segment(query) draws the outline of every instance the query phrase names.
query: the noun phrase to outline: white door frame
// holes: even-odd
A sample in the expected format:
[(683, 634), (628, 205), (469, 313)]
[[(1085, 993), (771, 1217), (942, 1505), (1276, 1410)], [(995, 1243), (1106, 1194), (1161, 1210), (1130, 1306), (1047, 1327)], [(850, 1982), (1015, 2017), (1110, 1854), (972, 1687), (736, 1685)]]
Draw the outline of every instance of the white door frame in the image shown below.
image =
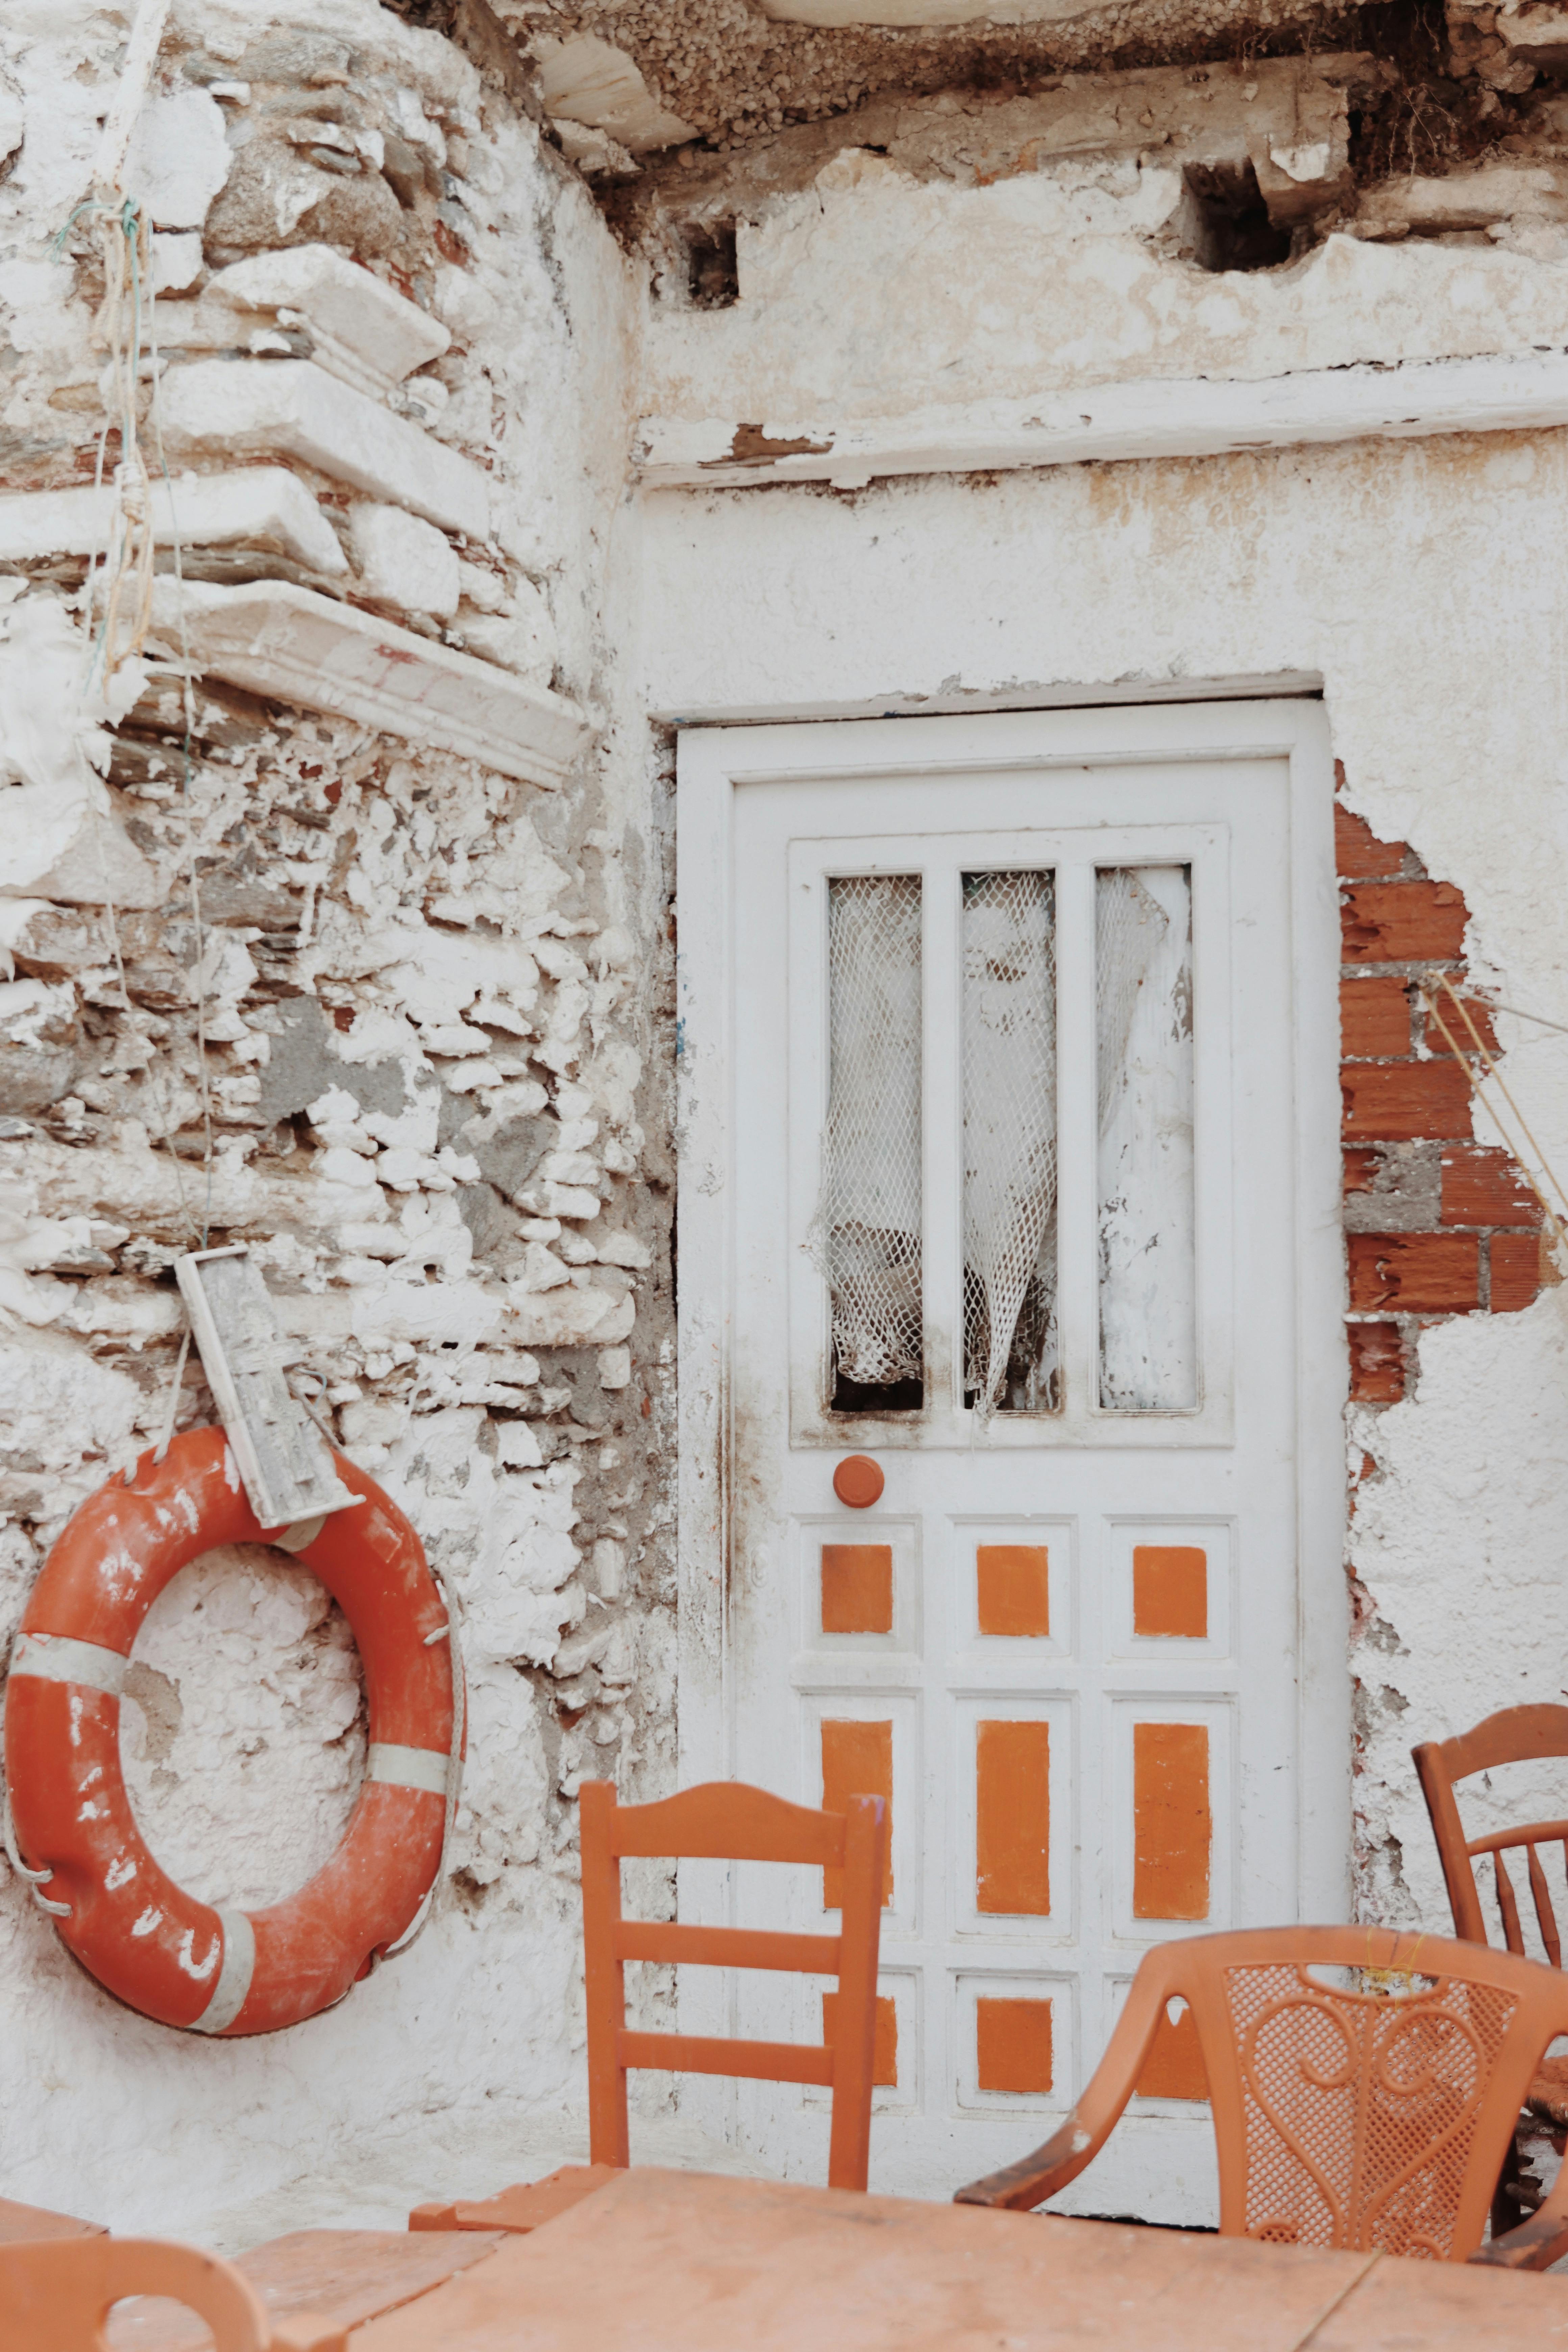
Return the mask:
[[(1326, 711), (1315, 697), (885, 719), (848, 719), (689, 729), (679, 737), (678, 778), (679, 1762), (680, 1786), (733, 1776), (727, 1611), (733, 1264), (730, 1194), (732, 1179), (733, 817), (735, 793), (749, 782), (975, 772), (1149, 760), (1209, 762), (1274, 757), (1289, 762), (1298, 1310), (1297, 1365), (1300, 1916), (1327, 1922), (1349, 1917), (1351, 1885), (1351, 1686), (1343, 1551), (1347, 1508), (1342, 1420), (1348, 1374), (1345, 1349), (1307, 1353), (1328, 1295), (1342, 1331), (1344, 1298), (1339, 1050), (1340, 918), (1331, 851), (1333, 772)], [(718, 1921), (728, 1914), (729, 1891), (722, 1865), (700, 1864), (680, 1872), (680, 1916)], [(682, 2014), (723, 2031), (711, 1990), (682, 1988)]]

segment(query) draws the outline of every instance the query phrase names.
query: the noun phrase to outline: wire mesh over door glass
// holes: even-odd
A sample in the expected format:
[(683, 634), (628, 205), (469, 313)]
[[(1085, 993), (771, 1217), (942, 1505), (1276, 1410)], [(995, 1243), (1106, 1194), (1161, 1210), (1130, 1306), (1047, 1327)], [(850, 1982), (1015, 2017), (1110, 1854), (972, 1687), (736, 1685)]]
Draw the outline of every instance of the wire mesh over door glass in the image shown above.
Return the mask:
[(1099, 1186), (1100, 1400), (1102, 1410), (1134, 1411), (1190, 1409), (1200, 1402), (1197, 1358), (1191, 868), (1184, 864), (1099, 869), (1096, 878), (1096, 1009)]
[(983, 1417), (995, 1411), (1043, 1411), (1059, 1404), (1057, 1318), (1057, 1203), (1056, 934), (1053, 877), (1047, 871), (964, 873), (962, 885), (964, 1397)]
[(920, 876), (859, 876), (828, 881), (829, 1093), (822, 1150), (821, 1192), (811, 1231), (812, 1249), (827, 1280), (830, 1306), (829, 1401), (833, 1410), (851, 1412), (918, 1410), (923, 1402), (921, 1096), (921, 883)]

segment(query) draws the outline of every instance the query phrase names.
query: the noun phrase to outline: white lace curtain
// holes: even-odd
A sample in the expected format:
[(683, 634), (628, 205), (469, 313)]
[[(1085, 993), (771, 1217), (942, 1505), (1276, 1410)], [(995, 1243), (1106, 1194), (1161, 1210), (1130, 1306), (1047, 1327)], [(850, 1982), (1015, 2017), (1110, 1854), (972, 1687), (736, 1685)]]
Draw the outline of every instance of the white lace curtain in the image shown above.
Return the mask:
[[(965, 1391), (978, 1412), (1046, 1408), (1056, 1401), (1057, 990), (1054, 880), (1049, 871), (1018, 870), (965, 875), (961, 915), (963, 1196), (963, 1372)], [(921, 1378), (923, 1371), (921, 1118), (921, 886), (920, 877), (879, 875), (831, 881), (828, 928), (830, 1074), (821, 1191), (810, 1243), (829, 1284), (833, 1360), (838, 1376), (874, 1388)], [(1097, 876), (1095, 990), (1100, 1134), (1103, 1139), (1123, 1098), (1139, 996), (1171, 921), (1161, 901), (1130, 867)]]

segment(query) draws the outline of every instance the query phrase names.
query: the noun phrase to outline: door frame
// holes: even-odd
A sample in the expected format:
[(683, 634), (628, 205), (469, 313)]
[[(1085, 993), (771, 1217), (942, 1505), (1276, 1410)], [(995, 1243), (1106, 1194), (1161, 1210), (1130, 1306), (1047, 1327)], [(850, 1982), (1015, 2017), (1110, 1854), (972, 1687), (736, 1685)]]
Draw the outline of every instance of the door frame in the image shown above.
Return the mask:
[[(1347, 1520), (1342, 1413), (1348, 1391), (1339, 1069), (1340, 915), (1332, 843), (1334, 774), (1327, 712), (1319, 696), (927, 716), (698, 726), (679, 735), (677, 803), (678, 1444), (678, 1748), (679, 1785), (733, 1777), (732, 1705), (728, 1614), (731, 1448), (733, 982), (735, 971), (733, 816), (736, 793), (751, 782), (842, 779), (1153, 761), (1200, 763), (1273, 757), (1289, 762), (1295, 1119), (1299, 1717), (1299, 1916), (1327, 1921), (1349, 1918), (1352, 1874), (1350, 1613), (1342, 1559)], [(723, 1864), (681, 1865), (680, 1916), (718, 1924), (729, 1915), (729, 1880)], [(688, 2030), (724, 2031), (716, 1990), (693, 1982), (680, 1996)], [(1319, 1348), (1325, 1297), (1333, 1299), (1337, 1347)]]

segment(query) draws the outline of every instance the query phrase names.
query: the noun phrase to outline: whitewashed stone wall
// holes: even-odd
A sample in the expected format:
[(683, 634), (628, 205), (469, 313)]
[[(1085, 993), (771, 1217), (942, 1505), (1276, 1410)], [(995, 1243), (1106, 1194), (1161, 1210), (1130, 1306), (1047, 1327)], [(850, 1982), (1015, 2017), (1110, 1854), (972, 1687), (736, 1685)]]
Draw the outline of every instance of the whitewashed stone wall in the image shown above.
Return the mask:
[[(291, 583), (313, 616), (457, 665), (463, 711), (499, 697), (492, 760), (461, 755), (389, 704), (386, 725), (308, 706), (318, 686), (299, 670), (237, 686), (200, 636), (188, 782), (171, 578), (161, 572), (153, 635), (99, 709), (81, 698), (83, 559), (48, 494), (91, 483), (102, 409), (93, 237), (60, 230), (89, 186), (98, 126), (121, 70), (126, 13), (23, 0), (0, 20), (0, 446), (5, 458), (0, 593), (0, 1412), (5, 1447), (0, 1634), (7, 1643), (34, 1572), (73, 1507), (160, 1431), (180, 1324), (170, 1265), (199, 1225), (253, 1245), (295, 1346), (299, 1389), (410, 1513), (464, 1607), (471, 1756), (446, 1885), (426, 1934), (337, 2011), (282, 2037), (218, 2046), (122, 2011), (70, 1962), (21, 1884), (0, 1864), (0, 2032), (11, 2055), (0, 2147), (3, 2193), (134, 2226), (253, 2238), (275, 2191), (283, 2221), (353, 2207), (395, 2218), (400, 2197), (488, 2187), (576, 2147), (582, 2101), (574, 1790), (585, 1772), (652, 1791), (672, 1780), (669, 1306), (662, 1024), (668, 877), (657, 798), (614, 649), (626, 633), (624, 570), (613, 561), (629, 432), (629, 274), (582, 187), (463, 54), (362, 0), (176, 6), (129, 168), (154, 207), (175, 514), (270, 480), (271, 522), (184, 545), (192, 608)], [(356, 1793), (364, 1740), (361, 1682), (347, 1627), (310, 1577), (261, 1552), (198, 1563), (156, 1605), (132, 1665), (122, 1737), (137, 1810), (159, 1858), (198, 1894), (256, 1905), (297, 1885), (333, 1847)], [(312, 354), (312, 329), (256, 307), (192, 324), (218, 272), (248, 256), (335, 247), (436, 326), (434, 364), (359, 392), (350, 449), (224, 428), (225, 403)], [(559, 775), (510, 756), (539, 715), (585, 746)], [(315, 336), (311, 399), (340, 402), (347, 360)], [(446, 482), (489, 517), (463, 532), (428, 519)], [(179, 1408), (182, 1426), (214, 1417), (194, 1359)], [(205, 1154), (196, 1001), (205, 1026), (213, 1150)]]

